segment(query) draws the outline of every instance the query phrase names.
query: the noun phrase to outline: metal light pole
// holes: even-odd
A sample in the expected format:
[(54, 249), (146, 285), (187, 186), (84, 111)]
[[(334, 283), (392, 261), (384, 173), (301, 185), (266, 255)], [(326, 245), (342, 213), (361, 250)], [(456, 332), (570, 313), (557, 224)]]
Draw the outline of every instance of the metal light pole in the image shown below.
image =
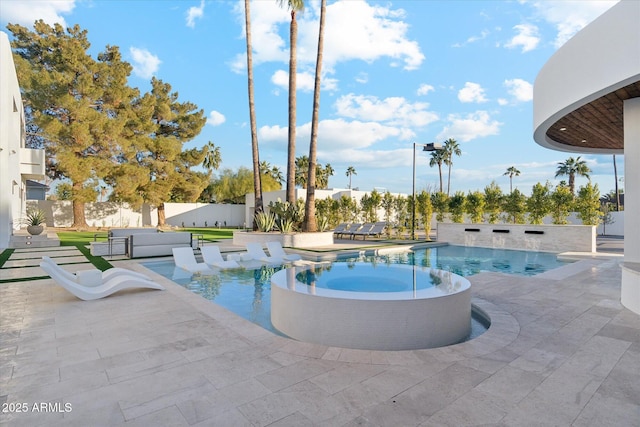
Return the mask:
[(415, 183), (416, 181), (416, 146), (419, 145), (423, 147), (423, 151), (429, 152), (438, 150), (442, 149), (442, 144), (438, 143), (432, 143), (422, 144), (414, 142), (413, 145), (413, 175), (412, 198), (412, 209), (411, 232), (411, 239), (415, 241), (415, 227), (416, 205)]

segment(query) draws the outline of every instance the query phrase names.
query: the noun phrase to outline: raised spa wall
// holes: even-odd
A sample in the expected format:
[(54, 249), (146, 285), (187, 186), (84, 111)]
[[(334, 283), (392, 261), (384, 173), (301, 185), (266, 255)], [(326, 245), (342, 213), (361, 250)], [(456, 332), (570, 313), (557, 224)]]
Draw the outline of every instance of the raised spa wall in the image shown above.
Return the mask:
[(304, 248), (333, 245), (333, 231), (324, 232), (290, 233), (268, 232), (257, 232), (235, 231), (233, 235), (233, 244), (239, 246), (244, 246), (248, 243), (261, 243), (264, 247), (267, 241), (279, 241), (283, 247)]
[(437, 241), (457, 245), (522, 250), (552, 252), (565, 252), (569, 251), (582, 252), (596, 252), (596, 227), (581, 225), (533, 225), (511, 224), (476, 224), (438, 223), (437, 230)]

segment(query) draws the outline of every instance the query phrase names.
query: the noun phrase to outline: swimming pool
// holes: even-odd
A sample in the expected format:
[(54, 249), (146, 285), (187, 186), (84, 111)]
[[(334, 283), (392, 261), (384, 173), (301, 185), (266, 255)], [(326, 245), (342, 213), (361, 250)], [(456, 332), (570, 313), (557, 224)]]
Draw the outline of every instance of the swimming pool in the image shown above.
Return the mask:
[[(271, 331), (276, 332), (271, 323), (271, 277), (283, 267), (263, 266), (255, 270), (232, 269), (223, 271), (215, 275), (193, 275), (176, 267), (172, 261), (142, 263), (145, 267), (210, 300), (246, 319), (251, 321)], [(397, 252), (376, 256), (361, 256), (342, 259), (334, 262), (352, 265), (358, 262), (368, 262), (374, 264), (401, 264), (416, 265), (449, 271), (464, 277), (486, 271), (500, 272), (517, 275), (533, 275), (567, 264), (556, 260), (555, 254), (534, 252), (453, 246), (440, 246), (431, 248), (421, 249), (411, 252)], [(472, 337), (483, 332), (485, 328), (479, 321), (472, 324)]]

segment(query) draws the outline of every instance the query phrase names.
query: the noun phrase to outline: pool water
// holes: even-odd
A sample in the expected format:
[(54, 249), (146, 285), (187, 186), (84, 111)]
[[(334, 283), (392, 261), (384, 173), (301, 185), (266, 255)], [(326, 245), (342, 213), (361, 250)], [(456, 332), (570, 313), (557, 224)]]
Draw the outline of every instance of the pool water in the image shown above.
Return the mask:
[[(271, 331), (277, 333), (271, 322), (271, 276), (284, 267), (263, 266), (255, 270), (235, 269), (224, 270), (214, 275), (192, 274), (176, 267), (172, 261), (142, 263), (145, 267), (210, 300), (246, 319)], [(390, 264), (406, 264), (439, 269), (452, 272), (462, 276), (468, 276), (485, 271), (490, 271), (529, 276), (565, 265), (565, 263), (556, 261), (555, 255), (546, 253), (453, 246), (442, 246), (433, 248), (421, 249), (414, 252), (398, 252), (380, 256), (362, 256), (343, 259), (333, 262), (353, 266), (357, 263), (367, 263), (380, 267)], [(472, 317), (472, 338), (486, 331), (486, 325)], [(392, 288), (385, 291), (392, 292)]]

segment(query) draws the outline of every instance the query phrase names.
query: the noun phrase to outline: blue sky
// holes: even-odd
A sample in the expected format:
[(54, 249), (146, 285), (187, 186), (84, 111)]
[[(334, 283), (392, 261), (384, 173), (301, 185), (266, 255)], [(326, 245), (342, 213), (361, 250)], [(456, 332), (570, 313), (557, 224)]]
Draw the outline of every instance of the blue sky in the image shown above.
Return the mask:
[[(463, 153), (453, 161), (450, 192), (481, 190), (494, 179), (507, 192), (510, 180), (502, 174), (512, 165), (522, 172), (512, 183), (528, 196), (535, 182), (558, 184), (554, 177), (557, 163), (577, 154), (547, 150), (533, 142), (532, 87), (539, 69), (566, 40), (617, 2), (608, 1), (417, 1), (328, 0), (318, 143), (318, 162), (331, 164), (336, 171), (328, 186), (335, 188), (347, 188), (346, 168), (354, 166), (353, 186), (363, 190), (382, 188), (394, 192), (411, 193), (413, 143), (439, 142), (455, 137)], [(180, 1), (4, 0), (0, 3), (0, 18), (4, 31), (8, 22), (31, 27), (36, 18), (69, 26), (77, 24), (87, 31), (94, 56), (108, 45), (119, 46), (124, 58), (134, 66), (130, 84), (148, 92), (152, 75), (171, 85), (181, 101), (191, 101), (206, 112), (208, 122), (201, 134), (185, 147), (200, 147), (210, 141), (221, 148), (223, 168), (251, 167), (251, 143), (248, 112), (243, 1), (211, 0)], [(260, 158), (286, 171), (288, 66), (289, 12), (275, 0), (253, 0), (251, 4), (255, 91)], [(304, 11), (298, 14), (297, 156), (308, 154), (320, 1), (307, 1)], [(582, 155), (592, 170), (591, 177), (603, 194), (615, 188), (612, 156)], [(428, 166), (428, 153), (417, 151), (416, 189), (438, 189), (438, 170)], [(616, 156), (619, 178), (624, 174), (623, 156)], [(577, 178), (577, 186), (586, 184), (586, 178)]]

